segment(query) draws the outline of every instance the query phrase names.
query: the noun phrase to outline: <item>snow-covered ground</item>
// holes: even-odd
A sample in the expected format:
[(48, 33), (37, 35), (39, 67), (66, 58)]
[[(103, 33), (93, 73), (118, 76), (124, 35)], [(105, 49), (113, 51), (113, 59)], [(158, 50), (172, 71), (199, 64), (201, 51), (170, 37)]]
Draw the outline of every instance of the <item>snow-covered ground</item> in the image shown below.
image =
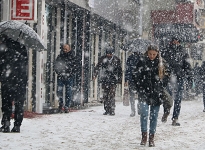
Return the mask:
[(147, 146), (143, 147), (139, 145), (141, 138), (139, 119), (138, 115), (133, 118), (129, 116), (130, 112), (130, 106), (123, 106), (122, 102), (117, 102), (116, 111), (116, 116), (105, 116), (101, 114), (104, 113), (103, 106), (97, 106), (82, 110), (80, 110), (66, 114), (58, 114), (44, 115), (40, 117), (29, 119), (25, 118), (21, 129), (21, 133), (0, 133), (0, 149), (5, 150), (58, 150), (141, 150), (145, 149), (160, 150), (181, 150), (185, 149), (192, 150), (205, 150), (205, 112), (201, 111), (203, 110), (202, 97), (198, 97), (191, 101), (182, 101), (182, 106), (180, 118), (181, 127), (175, 127), (171, 125), (171, 114), (169, 117), (167, 123), (162, 123), (161, 120), (163, 110), (161, 106), (158, 122), (157, 131), (155, 137), (155, 147), (151, 148)]

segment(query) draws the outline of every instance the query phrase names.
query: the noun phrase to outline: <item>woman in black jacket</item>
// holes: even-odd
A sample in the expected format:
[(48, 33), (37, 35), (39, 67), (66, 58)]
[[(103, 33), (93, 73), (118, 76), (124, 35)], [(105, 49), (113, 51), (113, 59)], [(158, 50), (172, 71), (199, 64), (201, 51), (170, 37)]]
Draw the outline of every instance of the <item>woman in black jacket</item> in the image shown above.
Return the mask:
[[(158, 46), (150, 45), (144, 57), (138, 62), (136, 66), (135, 79), (136, 86), (137, 88), (138, 96), (140, 111), (140, 116), (141, 128), (142, 136), (141, 145), (146, 145), (147, 139), (147, 132), (148, 118), (150, 119), (149, 138), (149, 145), (150, 147), (155, 146), (154, 143), (154, 135), (156, 131), (157, 122), (158, 114), (160, 107), (161, 104), (165, 98), (166, 94), (164, 90), (169, 80), (169, 72), (167, 69), (166, 63), (163, 61), (159, 54)], [(150, 108), (150, 117), (148, 117), (149, 111)]]

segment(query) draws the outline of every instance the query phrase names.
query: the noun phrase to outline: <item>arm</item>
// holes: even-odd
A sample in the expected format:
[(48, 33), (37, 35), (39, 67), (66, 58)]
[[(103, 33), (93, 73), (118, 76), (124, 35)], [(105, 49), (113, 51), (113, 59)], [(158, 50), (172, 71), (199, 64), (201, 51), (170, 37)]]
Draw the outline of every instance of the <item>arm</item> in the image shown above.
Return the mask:
[(118, 65), (118, 83), (121, 84), (122, 82), (122, 69), (120, 60), (119, 58)]
[(98, 74), (100, 69), (102, 66), (102, 64), (104, 57), (101, 57), (99, 60), (99, 61), (95, 67), (94, 66), (93, 76), (93, 80), (95, 80)]

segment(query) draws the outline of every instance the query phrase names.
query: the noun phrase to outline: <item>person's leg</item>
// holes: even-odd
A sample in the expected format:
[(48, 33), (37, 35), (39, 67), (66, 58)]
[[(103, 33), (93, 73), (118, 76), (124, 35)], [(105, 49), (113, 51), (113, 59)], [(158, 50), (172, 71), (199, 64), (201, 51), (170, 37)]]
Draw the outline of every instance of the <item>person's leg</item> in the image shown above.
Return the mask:
[(63, 89), (64, 85), (62, 80), (61, 79), (57, 79), (57, 96), (59, 100), (59, 111), (61, 111), (63, 106)]
[(117, 85), (115, 84), (111, 84), (109, 89), (108, 100), (110, 102), (107, 104), (111, 106), (109, 106), (110, 110), (109, 112), (110, 114), (111, 115), (115, 115), (115, 94)]
[(177, 81), (177, 88), (176, 95), (174, 101), (174, 107), (172, 119), (173, 120), (172, 125), (175, 126), (180, 126), (180, 124), (178, 122), (178, 118), (180, 113), (181, 107), (181, 103), (183, 91), (183, 80), (182, 78), (178, 78)]
[(163, 103), (164, 113), (161, 120), (162, 122), (166, 122), (168, 117), (170, 113), (171, 108), (173, 105), (173, 99), (172, 98), (166, 90), (163, 90), (162, 93), (161, 98)]
[(16, 88), (14, 95), (15, 96), (14, 99), (15, 110), (14, 113), (14, 126), (11, 131), (12, 132), (20, 132), (20, 127), (22, 123), (24, 114), (24, 102), (26, 99), (26, 80), (24, 84), (22, 82), (17, 84), (18, 86)]
[(12, 112), (12, 103), (13, 99), (12, 97), (13, 93), (12, 89), (14, 89), (6, 83), (4, 84), (3, 82), (2, 84), (1, 90), (2, 94), (1, 92), (2, 96), (2, 113), (3, 111), (2, 126), (3, 124), (1, 131), (7, 133), (5, 132), (10, 132), (10, 120)]
[(149, 105), (145, 103), (147, 102), (141, 102), (141, 97), (137, 97), (139, 98), (139, 102), (138, 102), (140, 109), (140, 123), (141, 127), (142, 137), (140, 145), (146, 145), (147, 141), (147, 127), (148, 119)]
[(72, 94), (73, 82), (73, 78), (71, 77), (67, 79), (69, 80), (65, 81), (67, 83), (65, 85), (66, 91), (65, 106), (65, 112), (68, 112), (68, 108), (70, 108), (72, 99)]
[(150, 122), (149, 137), (149, 147), (151, 147), (155, 146), (154, 141), (154, 135), (156, 131), (157, 121), (159, 111), (160, 107), (161, 106), (151, 106), (150, 109)]
[(131, 112), (130, 117), (134, 117), (136, 112), (135, 105), (135, 93), (132, 88), (131, 86), (129, 89), (129, 96), (131, 108)]
[(103, 92), (103, 96), (104, 108), (105, 112), (102, 114), (105, 115), (109, 114), (110, 108), (109, 107), (109, 103), (108, 99), (109, 89), (107, 85), (103, 83), (102, 86)]
[(203, 109), (204, 107), (203, 112), (205, 112), (205, 83), (203, 83)]
[(149, 105), (145, 102), (139, 102), (140, 112), (140, 120), (141, 128), (141, 132), (147, 132), (147, 125), (148, 119)]
[(157, 122), (158, 115), (160, 107), (161, 106), (151, 106), (150, 109), (150, 126), (149, 133), (151, 134), (155, 134), (156, 130)]

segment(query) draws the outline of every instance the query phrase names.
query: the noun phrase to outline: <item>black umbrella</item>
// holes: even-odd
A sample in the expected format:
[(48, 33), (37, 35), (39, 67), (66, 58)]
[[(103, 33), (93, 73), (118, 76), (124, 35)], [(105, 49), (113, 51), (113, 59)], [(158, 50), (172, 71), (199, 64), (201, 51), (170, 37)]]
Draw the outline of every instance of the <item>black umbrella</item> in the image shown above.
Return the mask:
[(147, 51), (148, 46), (152, 43), (150, 40), (144, 39), (139, 39), (135, 38), (137, 39), (132, 39), (128, 44), (128, 50), (135, 52), (139, 52), (143, 53)]
[(0, 23), (0, 34), (4, 34), (8, 37), (25, 45), (25, 46), (34, 50), (36, 50), (41, 51), (46, 49), (41, 38), (39, 36), (33, 29), (24, 23), (18, 21), (12, 20), (8, 20), (10, 21), (5, 21)]

